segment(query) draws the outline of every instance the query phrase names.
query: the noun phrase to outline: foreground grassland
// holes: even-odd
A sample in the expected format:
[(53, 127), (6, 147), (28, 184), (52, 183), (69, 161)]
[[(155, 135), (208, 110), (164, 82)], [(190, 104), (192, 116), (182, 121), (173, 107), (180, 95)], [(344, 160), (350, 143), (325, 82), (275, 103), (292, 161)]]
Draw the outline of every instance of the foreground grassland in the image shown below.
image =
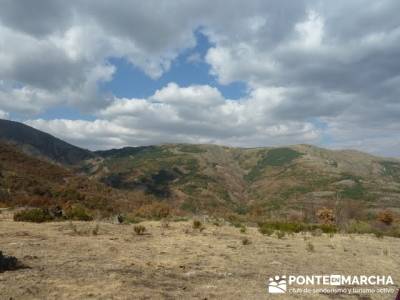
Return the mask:
[[(14, 256), (30, 268), (0, 273), (0, 299), (271, 299), (303, 299), (299, 296), (286, 296), (267, 295), (266, 282), (269, 277), (278, 274), (391, 274), (396, 285), (400, 282), (400, 239), (390, 237), (378, 238), (372, 235), (361, 235), (323, 234), (315, 237), (309, 233), (303, 234), (286, 235), (280, 238), (261, 234), (256, 227), (238, 228), (228, 225), (217, 225), (203, 221), (199, 224), (188, 221), (166, 223), (153, 221), (132, 225), (118, 225), (105, 222), (60, 222), (36, 224), (12, 221), (11, 216), (3, 213), (0, 217), (0, 248), (5, 254)], [(352, 295), (340, 299), (394, 299), (394, 295)], [(312, 299), (333, 299), (327, 295), (312, 296)], [(141, 231), (139, 226), (145, 226), (145, 232)]]

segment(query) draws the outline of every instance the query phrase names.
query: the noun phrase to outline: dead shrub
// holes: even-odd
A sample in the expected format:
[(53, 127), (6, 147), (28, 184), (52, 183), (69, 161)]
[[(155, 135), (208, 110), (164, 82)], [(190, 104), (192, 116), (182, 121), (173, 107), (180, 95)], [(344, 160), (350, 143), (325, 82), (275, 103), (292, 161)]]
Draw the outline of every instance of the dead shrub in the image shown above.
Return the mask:
[(161, 228), (165, 229), (169, 229), (170, 228), (170, 224), (169, 220), (165, 219), (162, 219), (160, 223)]
[(142, 225), (135, 225), (134, 227), (134, 231), (136, 234), (137, 235), (143, 235), (146, 231), (146, 227)]
[(66, 219), (70, 220), (81, 221), (92, 221), (93, 219), (93, 217), (83, 206), (79, 205), (72, 205), (70, 208), (66, 209), (65, 214)]
[(99, 224), (95, 224), (97, 225), (94, 227), (92, 231), (92, 235), (98, 235), (100, 227)]
[(316, 214), (317, 220), (318, 218), (319, 223), (326, 224), (334, 224), (335, 222), (335, 215), (333, 210), (325, 207), (318, 210), (317, 210)]
[(26, 268), (27, 267), (20, 262), (19, 262), (16, 257), (11, 256), (7, 256), (3, 255), (2, 251), (0, 251), (0, 273), (7, 271), (17, 270), (22, 268)]
[(247, 245), (251, 244), (251, 241), (247, 238), (243, 238), (242, 241), (242, 245)]
[(316, 229), (312, 231), (311, 230), (311, 235), (315, 237), (317, 237), (322, 236), (323, 232), (320, 228), (318, 228)]
[(283, 231), (276, 231), (275, 233), (278, 239), (282, 239), (285, 235), (285, 232)]
[(315, 248), (313, 244), (310, 242), (309, 241), (306, 245), (306, 250), (309, 252), (315, 252)]
[(203, 226), (201, 221), (197, 220), (193, 220), (193, 229), (199, 229)]
[(168, 204), (160, 202), (156, 202), (152, 203), (143, 205), (137, 210), (136, 214), (141, 217), (149, 219), (156, 219), (158, 220), (169, 217), (171, 213), (171, 208)]
[(92, 228), (88, 226), (84, 225), (77, 227), (79, 226), (71, 221), (68, 222), (68, 227), (67, 227), (72, 233), (72, 235), (85, 236), (89, 236), (91, 235), (96, 236), (99, 234), (100, 228), (99, 224), (96, 224), (95, 227)]
[(389, 226), (393, 223), (394, 219), (393, 212), (389, 210), (385, 210), (378, 213), (377, 220)]
[(290, 211), (287, 217), (288, 221), (293, 222), (298, 222), (298, 223), (303, 221), (304, 220), (304, 216), (303, 212), (299, 211)]
[(40, 208), (35, 208), (33, 209), (29, 209), (23, 210), (17, 213), (13, 216), (14, 221), (21, 222), (31, 222), (40, 223), (47, 222), (55, 220), (54, 219), (51, 215), (48, 209)]

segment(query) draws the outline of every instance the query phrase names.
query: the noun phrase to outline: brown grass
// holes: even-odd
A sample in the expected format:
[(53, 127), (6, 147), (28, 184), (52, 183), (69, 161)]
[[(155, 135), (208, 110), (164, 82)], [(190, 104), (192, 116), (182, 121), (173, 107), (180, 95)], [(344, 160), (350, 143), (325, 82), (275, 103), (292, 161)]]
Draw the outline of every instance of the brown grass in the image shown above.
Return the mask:
[[(65, 222), (39, 224), (14, 222), (9, 219), (0, 219), (1, 250), (8, 255), (15, 256), (31, 268), (0, 274), (1, 299), (103, 299), (269, 299), (265, 286), (269, 276), (280, 274), (390, 274), (397, 285), (400, 281), (398, 267), (400, 263), (400, 239), (388, 237), (378, 239), (370, 235), (348, 235), (336, 234), (331, 238), (325, 235), (314, 237), (307, 233), (308, 239), (304, 242), (302, 234), (287, 235), (282, 239), (261, 234), (255, 227), (248, 226), (246, 236), (233, 226), (224, 225), (217, 227), (206, 223), (207, 230), (200, 234), (184, 234), (185, 229), (192, 227), (192, 222), (176, 222), (166, 231), (157, 220), (140, 223), (152, 234), (140, 239), (132, 235), (134, 225), (116, 225), (100, 221), (100, 235), (89, 235), (72, 234)], [(95, 228), (96, 222), (71, 222), (78, 230)], [(394, 299), (394, 295), (371, 295), (371, 299)], [(328, 295), (318, 294), (311, 299), (331, 299)], [(307, 251), (307, 243), (314, 245), (315, 252)], [(299, 299), (298, 296), (285, 295), (285, 299)], [(243, 242), (244, 237), (252, 243)]]

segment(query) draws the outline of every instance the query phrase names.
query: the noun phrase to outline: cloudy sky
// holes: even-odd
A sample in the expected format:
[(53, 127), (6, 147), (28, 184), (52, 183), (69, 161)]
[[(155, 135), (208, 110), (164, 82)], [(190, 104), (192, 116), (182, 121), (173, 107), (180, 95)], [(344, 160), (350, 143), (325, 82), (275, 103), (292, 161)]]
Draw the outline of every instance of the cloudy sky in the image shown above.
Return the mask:
[(332, 148), (352, 148), (383, 155), (400, 156), (400, 2), (396, 0), (339, 0), (335, 1), (291, 0), (136, 0), (36, 0), (0, 0), (0, 117), (20, 121), (55, 135), (77, 145), (93, 149), (177, 142), (221, 144), (246, 147), (306, 143)]

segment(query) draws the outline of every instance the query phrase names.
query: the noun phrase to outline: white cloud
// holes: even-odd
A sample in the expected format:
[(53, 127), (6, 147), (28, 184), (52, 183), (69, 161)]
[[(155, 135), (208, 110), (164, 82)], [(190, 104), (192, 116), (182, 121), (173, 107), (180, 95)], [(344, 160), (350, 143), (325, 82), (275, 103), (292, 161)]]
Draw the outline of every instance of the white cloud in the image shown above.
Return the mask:
[(192, 86), (183, 88), (174, 83), (171, 83), (162, 89), (157, 91), (152, 98), (153, 100), (161, 102), (181, 104), (187, 106), (202, 107), (206, 107), (210, 105), (217, 105), (223, 103), (224, 99), (218, 90), (209, 86)]
[(4, 111), (0, 110), (0, 119), (8, 119), (9, 117), (9, 113)]
[(322, 17), (318, 13), (314, 11), (309, 11), (306, 21), (299, 23), (295, 25), (295, 30), (299, 33), (300, 39), (300, 44), (308, 48), (313, 48), (317, 47), (321, 45), (324, 32), (324, 23)]
[(274, 119), (273, 110), (281, 101), (285, 101), (284, 96), (279, 89), (264, 89), (254, 90), (249, 97), (239, 101), (225, 100), (216, 89), (209, 86), (198, 86), (180, 87), (176, 84), (171, 83), (147, 99), (121, 99), (115, 98), (109, 106), (99, 112), (97, 121), (49, 120), (31, 120), (26, 123), (32, 126), (50, 132), (69, 141), (85, 147), (94, 148), (98, 147), (103, 148), (130, 145), (143, 145), (174, 142), (205, 143), (215, 143), (239, 146), (260, 146), (266, 144), (280, 144), (295, 143), (303, 141), (314, 142), (320, 138), (320, 131), (310, 122), (281, 121)]
[[(100, 1), (79, 0), (75, 1), (45, 0), (26, 3), (22, 0), (4, 0), (0, 14), (0, 110), (25, 114), (36, 127), (56, 132), (76, 143), (103, 147), (116, 145), (182, 141), (191, 142), (214, 142), (245, 146), (281, 143), (317, 142), (321, 136), (327, 136), (331, 146), (345, 145), (383, 153), (396, 144), (389, 141), (397, 139), (400, 116), (399, 100), (400, 94), (400, 25), (398, 17), (400, 2), (392, 0), (383, 0), (367, 6), (361, 1), (277, 0), (185, 1), (171, 0), (160, 5), (158, 0), (139, 1), (121, 0), (117, 4)], [(245, 97), (236, 101), (224, 98), (220, 91), (209, 85), (195, 85), (181, 87), (172, 82), (145, 99), (121, 99), (102, 93), (98, 87), (100, 83), (111, 80), (117, 69), (106, 61), (114, 57), (123, 58), (156, 79), (169, 70), (177, 56), (195, 45), (194, 30), (199, 30), (208, 37), (212, 45), (204, 58), (212, 73), (222, 85), (238, 81), (244, 82), (248, 89)], [(35, 115), (59, 104), (72, 106), (97, 116), (97, 121), (35, 120)], [(88, 139), (68, 133), (74, 130), (95, 135)], [(201, 57), (195, 54), (187, 60), (196, 63)], [(114, 130), (101, 133), (108, 126)]]
[(122, 127), (106, 120), (96, 120), (92, 121), (78, 120), (73, 120), (57, 119), (51, 120), (36, 119), (24, 122), (28, 125), (45, 131), (56, 136), (64, 139), (74, 144), (87, 148), (97, 149), (101, 148), (118, 147), (126, 146), (124, 136), (135, 135), (135, 130)]

